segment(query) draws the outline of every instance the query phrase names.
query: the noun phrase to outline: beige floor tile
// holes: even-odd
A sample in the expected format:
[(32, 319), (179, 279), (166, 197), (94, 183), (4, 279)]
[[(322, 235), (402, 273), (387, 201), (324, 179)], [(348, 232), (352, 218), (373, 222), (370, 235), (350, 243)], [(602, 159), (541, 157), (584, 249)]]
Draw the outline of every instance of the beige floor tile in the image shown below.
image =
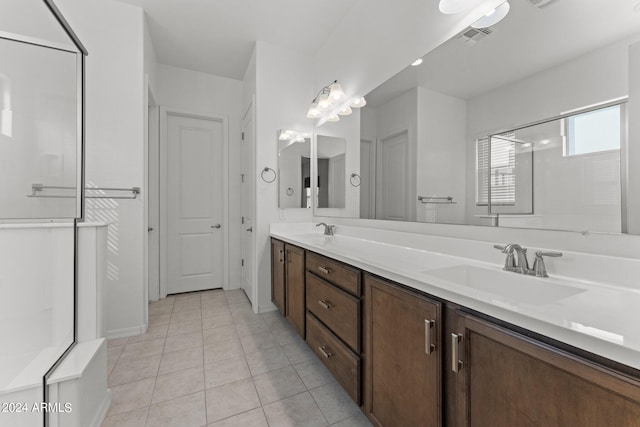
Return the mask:
[(237, 332), (240, 337), (249, 335), (253, 335), (266, 334), (270, 333), (270, 328), (268, 324), (262, 320), (261, 321), (246, 323), (240, 323), (236, 324), (236, 328)]
[(200, 427), (206, 424), (206, 412), (205, 395), (203, 391), (197, 393), (185, 396), (165, 402), (151, 405), (149, 409), (146, 426), (151, 427)]
[(266, 332), (265, 333), (254, 335), (248, 335), (240, 337), (241, 342), (245, 353), (252, 353), (273, 348), (278, 346), (273, 336), (270, 333)]
[(130, 361), (119, 359), (108, 378), (108, 384), (110, 387), (132, 382), (148, 378), (154, 378), (158, 373), (158, 367), (160, 363), (160, 356), (154, 356), (139, 360), (132, 360)]
[(149, 326), (146, 333), (141, 335), (130, 337), (127, 343), (128, 344), (164, 338), (166, 337), (168, 328), (169, 327), (166, 323), (165, 325), (159, 325)]
[(108, 347), (107, 350), (107, 361), (108, 365), (111, 364), (113, 368), (124, 348), (124, 346), (120, 346), (118, 347)]
[(202, 347), (203, 343), (202, 333), (199, 330), (198, 332), (183, 334), (169, 336), (165, 341), (164, 349), (164, 353), (167, 353), (184, 350), (191, 348), (198, 347)]
[(268, 422), (271, 427), (323, 427), (328, 425), (320, 410), (309, 393), (305, 392), (270, 404), (263, 407)]
[(225, 299), (203, 299), (201, 303), (201, 309), (205, 312), (212, 313), (220, 312), (231, 313), (229, 306)]
[(160, 363), (158, 374), (161, 375), (181, 370), (203, 366), (203, 347), (194, 347), (194, 348), (163, 354)]
[(203, 332), (204, 344), (209, 345), (213, 344), (217, 342), (232, 339), (237, 339), (238, 337), (237, 333), (233, 325), (227, 325), (205, 330)]
[(125, 346), (123, 351), (120, 356), (119, 361), (130, 361), (144, 359), (162, 354), (165, 340), (162, 338), (160, 339), (145, 341), (134, 343), (129, 343)]
[(232, 417), (209, 424), (208, 427), (269, 427), (262, 408), (257, 408), (250, 411), (245, 412)]
[(171, 315), (172, 314), (168, 313), (167, 314), (163, 314), (149, 315), (149, 327), (168, 324), (170, 321)]
[(309, 390), (316, 403), (329, 423), (332, 424), (346, 419), (356, 414), (360, 411), (358, 406), (354, 403), (344, 390), (339, 384), (334, 382), (334, 383), (327, 384), (311, 390)]
[(127, 337), (123, 337), (125, 338), (120, 338), (108, 339), (107, 342), (107, 347), (120, 347), (124, 346), (127, 342), (129, 338)]
[(244, 352), (240, 340), (234, 339), (217, 342), (213, 344), (204, 347), (204, 360), (205, 364), (244, 355)]
[(200, 308), (199, 303), (196, 309), (185, 310), (183, 311), (173, 311), (171, 318), (170, 323), (175, 323), (184, 322), (192, 320), (200, 320), (202, 317), (202, 312)]
[(253, 378), (261, 403), (265, 405), (306, 391), (306, 387), (300, 379), (292, 366), (287, 367), (279, 370), (273, 371), (258, 375)]
[(310, 389), (334, 382), (336, 381), (332, 375), (319, 359), (312, 360), (293, 365), (299, 376), (307, 388)]
[(262, 320), (259, 314), (256, 314), (251, 311), (242, 311), (240, 312), (232, 313), (232, 317), (233, 317), (235, 323), (247, 323), (258, 322)]
[(169, 300), (165, 300), (167, 299), (154, 302), (149, 304), (149, 315), (169, 314), (172, 312), (174, 303), (173, 299)]
[(355, 415), (337, 423), (333, 424), (333, 427), (372, 427), (372, 425), (363, 413), (359, 411), (358, 414)]
[(112, 398), (110, 408), (106, 417), (110, 417), (117, 414), (121, 414), (132, 410), (146, 407), (150, 405), (155, 382), (155, 378), (151, 378), (118, 386), (111, 387)]
[(212, 388), (206, 390), (207, 416), (207, 422), (212, 422), (227, 418), (247, 411), (259, 407), (260, 403), (252, 380), (248, 378), (239, 381)]
[(135, 409), (130, 411), (115, 415), (106, 417), (101, 427), (137, 427), (144, 426), (145, 424), (148, 412), (148, 407), (144, 407), (139, 409)]
[(306, 343), (301, 339), (290, 342), (292, 343), (282, 345), (281, 347), (292, 364), (296, 364), (302, 362), (316, 359), (316, 356)]
[(204, 390), (204, 371), (202, 367), (197, 367), (158, 376), (153, 394), (152, 403), (157, 403), (173, 399), (195, 393)]
[(178, 303), (184, 304), (182, 303), (187, 303), (195, 301), (200, 301), (202, 295), (198, 292), (194, 292), (190, 293), (174, 294), (175, 301), (176, 305)]
[(300, 337), (295, 330), (291, 327), (287, 328), (279, 329), (274, 329), (271, 333), (276, 343), (280, 345), (285, 345), (300, 339)]
[(203, 313), (202, 324), (204, 330), (219, 327), (225, 326), (229, 326), (233, 325), (233, 319), (229, 311), (217, 312), (214, 314), (210, 314), (210, 312), (205, 312), (203, 309)]
[(205, 382), (206, 388), (210, 388), (233, 382), (250, 377), (251, 375), (244, 356), (237, 357), (218, 361), (205, 365)]
[(246, 304), (250, 303), (246, 295), (243, 290), (239, 289), (238, 290), (234, 290), (228, 291), (225, 292), (225, 297), (229, 303), (230, 304), (237, 304), (242, 303)]
[(246, 354), (245, 356), (252, 375), (258, 375), (267, 372), (283, 368), (289, 365), (289, 361), (283, 351), (278, 347), (277, 347), (254, 353)]
[(202, 330), (202, 323), (201, 319), (192, 320), (183, 322), (174, 323), (170, 323), (167, 334), (167, 336), (197, 332)]

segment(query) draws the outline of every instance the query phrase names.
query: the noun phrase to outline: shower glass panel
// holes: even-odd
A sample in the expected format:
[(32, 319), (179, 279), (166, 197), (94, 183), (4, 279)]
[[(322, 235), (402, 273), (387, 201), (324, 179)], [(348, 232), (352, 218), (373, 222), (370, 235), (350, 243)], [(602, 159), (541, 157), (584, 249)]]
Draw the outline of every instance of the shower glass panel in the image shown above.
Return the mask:
[(73, 52), (0, 37), (0, 150), (0, 219), (76, 218), (80, 212), (79, 181), (79, 106), (80, 77), (79, 72), (79, 55)]

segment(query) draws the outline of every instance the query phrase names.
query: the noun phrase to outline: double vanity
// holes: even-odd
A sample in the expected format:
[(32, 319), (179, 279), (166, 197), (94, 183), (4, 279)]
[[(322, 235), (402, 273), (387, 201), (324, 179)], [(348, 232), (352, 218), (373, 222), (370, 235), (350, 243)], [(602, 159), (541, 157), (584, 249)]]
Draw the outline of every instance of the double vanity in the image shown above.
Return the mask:
[[(271, 235), (272, 277), (272, 300), (375, 426), (552, 426), (640, 426), (640, 331), (635, 320), (640, 301), (640, 291), (624, 282), (606, 283), (555, 274), (554, 262), (582, 263), (581, 254), (566, 253), (564, 258), (547, 260), (550, 278), (503, 271), (504, 255), (494, 249), (491, 243), (344, 226), (339, 226), (334, 235), (324, 235), (311, 224), (272, 224)], [(637, 261), (628, 259), (629, 274), (638, 269)]]

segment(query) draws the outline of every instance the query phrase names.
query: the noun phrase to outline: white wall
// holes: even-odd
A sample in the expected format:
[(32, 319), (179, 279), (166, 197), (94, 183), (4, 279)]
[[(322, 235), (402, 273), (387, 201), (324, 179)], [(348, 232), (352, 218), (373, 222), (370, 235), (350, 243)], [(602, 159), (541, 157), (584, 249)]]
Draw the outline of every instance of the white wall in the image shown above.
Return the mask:
[[(628, 67), (628, 47), (630, 40), (623, 40), (529, 77), (468, 100), (467, 105), (467, 146), (466, 163), (468, 171), (476, 171), (475, 139), (495, 132), (508, 130), (533, 122), (554, 117), (568, 111), (628, 95), (629, 74)], [(476, 216), (486, 214), (486, 207), (476, 207), (475, 202), (475, 191), (476, 179), (475, 174), (469, 173), (466, 180), (467, 190), (467, 222), (471, 224), (479, 224), (481, 219)]]
[[(144, 111), (146, 107), (144, 100), (144, 17), (141, 9), (117, 2), (100, 0), (57, 0), (57, 5), (89, 52), (86, 63), (86, 180), (88, 185), (129, 188), (135, 186), (142, 187), (144, 180)], [(147, 324), (142, 307), (147, 304), (144, 298), (144, 277), (143, 241), (146, 237), (143, 206), (145, 193), (135, 200), (87, 200), (87, 220), (112, 222), (108, 234), (106, 301), (107, 313), (106, 324), (107, 336), (135, 335), (144, 331)]]
[(417, 96), (418, 109), (417, 126), (417, 165), (416, 170), (417, 194), (422, 196), (453, 197), (454, 204), (418, 204), (417, 220), (425, 220), (431, 219), (435, 222), (442, 223), (463, 224), (466, 216), (465, 201), (466, 197), (465, 184), (467, 170), (464, 164), (466, 145), (466, 129), (459, 124), (466, 122), (466, 101), (439, 93), (429, 89), (418, 87)]
[(234, 289), (239, 288), (241, 279), (240, 261), (241, 255), (241, 187), (240, 175), (241, 137), (243, 111), (242, 107), (243, 87), (242, 81), (207, 74), (179, 68), (158, 63), (157, 70), (157, 80), (158, 102), (164, 107), (194, 114), (220, 116), (226, 117), (228, 121), (229, 137), (229, 199), (227, 208), (229, 220), (229, 288)]
[[(255, 87), (256, 99), (256, 129), (255, 142), (256, 146), (255, 189), (256, 216), (254, 224), (256, 284), (258, 297), (254, 304), (254, 310), (262, 312), (275, 309), (270, 300), (271, 291), (269, 226), (271, 222), (287, 221), (309, 221), (312, 213), (305, 209), (279, 210), (277, 205), (278, 195), (277, 181), (268, 184), (260, 178), (260, 171), (265, 167), (277, 168), (277, 131), (281, 129), (292, 129), (311, 132), (312, 122), (305, 117), (310, 102), (314, 95), (312, 58), (289, 49), (258, 41), (256, 45), (256, 83)], [(244, 105), (248, 106), (247, 101), (251, 94), (251, 88), (245, 88)], [(250, 85), (252, 71), (250, 68), (245, 75)]]
[[(628, 175), (628, 180), (626, 183), (629, 197), (627, 218), (628, 226), (628, 232), (636, 234), (640, 234), (640, 120), (633, 119), (628, 122), (628, 159), (634, 159), (626, 164)], [(629, 47), (629, 73), (628, 77), (629, 91), (628, 116), (631, 118), (636, 118), (640, 117), (640, 42), (636, 42)]]

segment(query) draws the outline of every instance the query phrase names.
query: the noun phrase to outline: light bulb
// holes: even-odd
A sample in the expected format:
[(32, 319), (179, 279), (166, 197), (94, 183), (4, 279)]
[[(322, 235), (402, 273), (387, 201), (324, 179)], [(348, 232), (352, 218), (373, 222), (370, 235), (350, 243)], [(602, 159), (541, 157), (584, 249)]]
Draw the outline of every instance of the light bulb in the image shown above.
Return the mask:
[(353, 100), (351, 104), (351, 107), (358, 108), (360, 108), (366, 105), (366, 101), (364, 97), (360, 97)]
[(417, 66), (422, 64), (423, 60), (422, 58), (418, 58), (418, 59), (414, 61), (411, 65), (412, 66)]
[(334, 83), (330, 85), (330, 92), (329, 96), (330, 100), (334, 102), (338, 102), (344, 99), (345, 98), (345, 94), (340, 84), (336, 82), (334, 82)]
[(347, 105), (339, 110), (338, 113), (340, 115), (346, 116), (352, 114), (352, 108)]
[(502, 20), (508, 13), (510, 9), (510, 5), (508, 1), (506, 1), (499, 6), (486, 14), (481, 18), (474, 22), (470, 27), (478, 29), (481, 28), (486, 28), (496, 24)]
[(455, 14), (463, 11), (470, 8), (477, 0), (440, 0), (439, 5), (439, 10), (444, 14)]
[(340, 119), (338, 115), (336, 114), (332, 115), (327, 118), (327, 121), (332, 122), (338, 122)]
[(291, 139), (291, 136), (290, 131), (286, 130), (287, 131), (281, 131), (279, 136), (279, 140), (284, 141)]
[(323, 93), (319, 96), (318, 101), (318, 109), (323, 112), (328, 110), (331, 106), (331, 102), (328, 95), (329, 94)]
[(318, 102), (313, 102), (310, 107), (308, 111), (306, 117), (312, 119), (319, 118), (322, 114), (318, 107)]

